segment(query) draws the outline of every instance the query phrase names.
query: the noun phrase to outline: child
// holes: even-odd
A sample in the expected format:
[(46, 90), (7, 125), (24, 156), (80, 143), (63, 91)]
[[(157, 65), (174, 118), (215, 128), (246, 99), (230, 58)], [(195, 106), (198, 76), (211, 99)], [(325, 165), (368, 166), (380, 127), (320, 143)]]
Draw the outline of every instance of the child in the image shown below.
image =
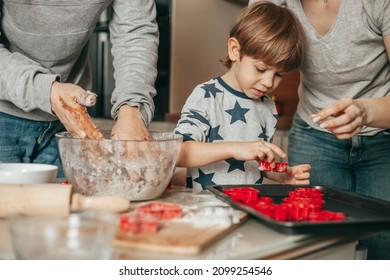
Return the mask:
[(259, 2), (243, 9), (237, 21), (231, 30), (228, 42), (228, 55), (222, 62), (228, 69), (225, 74), (196, 87), (187, 100), (182, 110), (181, 118), (178, 122), (175, 133), (183, 135), (183, 142), (178, 162), (178, 167), (188, 167), (187, 187), (202, 189), (212, 184), (249, 184), (262, 183), (263, 175), (270, 179), (287, 184), (309, 184), (309, 165), (304, 164), (288, 168), (287, 173), (266, 173), (259, 170), (258, 159), (265, 159), (270, 162), (272, 167), (275, 165), (275, 154), (283, 158), (287, 155), (279, 148), (270, 142), (275, 131), (278, 116), (274, 102), (268, 95), (278, 86), (285, 72), (299, 68), (304, 50), (304, 37), (302, 29), (295, 17), (286, 9), (267, 2)]

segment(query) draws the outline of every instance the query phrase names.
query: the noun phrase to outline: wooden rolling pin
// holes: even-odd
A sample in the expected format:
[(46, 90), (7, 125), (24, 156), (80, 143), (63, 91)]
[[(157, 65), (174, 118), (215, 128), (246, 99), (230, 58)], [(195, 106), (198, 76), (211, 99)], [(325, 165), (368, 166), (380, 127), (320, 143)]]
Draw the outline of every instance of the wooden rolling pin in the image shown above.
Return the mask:
[(48, 216), (67, 216), (72, 211), (86, 209), (101, 209), (116, 213), (122, 212), (128, 210), (130, 206), (130, 202), (126, 197), (118, 196), (92, 196), (88, 197), (76, 193), (72, 193), (72, 185), (54, 184), (0, 184), (0, 217), (3, 218), (9, 215), (18, 214)]

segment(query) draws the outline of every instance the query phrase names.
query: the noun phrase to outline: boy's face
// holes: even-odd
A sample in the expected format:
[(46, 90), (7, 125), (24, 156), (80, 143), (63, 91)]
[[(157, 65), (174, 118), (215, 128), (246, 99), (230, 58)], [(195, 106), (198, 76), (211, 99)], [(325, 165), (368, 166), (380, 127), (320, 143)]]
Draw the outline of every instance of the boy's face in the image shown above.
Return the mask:
[(282, 79), (284, 73), (279, 69), (267, 65), (259, 60), (247, 55), (240, 56), (240, 45), (236, 38), (233, 37), (228, 40), (228, 52), (229, 58), (232, 62), (232, 65), (228, 72), (223, 76), (224, 80), (233, 88), (238, 91), (243, 92), (248, 97), (254, 99), (258, 99), (263, 95), (271, 93), (278, 86)]
[(231, 86), (235, 89), (239, 91), (244, 92), (247, 97), (254, 99), (258, 99), (263, 95), (271, 93), (280, 83), (283, 77), (284, 73), (274, 67), (271, 67), (263, 63), (263, 62), (244, 55), (243, 57), (236, 60), (232, 65), (231, 69), (229, 70)]

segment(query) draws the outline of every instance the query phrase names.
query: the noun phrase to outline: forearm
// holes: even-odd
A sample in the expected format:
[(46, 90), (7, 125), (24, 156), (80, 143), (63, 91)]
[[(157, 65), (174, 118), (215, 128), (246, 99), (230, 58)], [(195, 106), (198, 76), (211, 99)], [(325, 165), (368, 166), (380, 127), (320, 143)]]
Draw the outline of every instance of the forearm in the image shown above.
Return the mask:
[[(48, 70), (43, 68), (37, 63), (18, 53), (12, 53), (0, 42), (0, 67), (1, 71), (0, 80), (0, 100), (5, 100), (16, 105), (16, 106), (25, 111), (32, 111), (38, 108), (43, 111), (51, 114), (50, 93), (52, 82), (56, 80), (56, 75), (50, 74)], [(2, 19), (2, 12), (0, 9), (0, 22)], [(4, 36), (2, 31), (0, 28), (0, 36)]]
[(177, 167), (198, 167), (207, 165), (217, 161), (226, 159), (232, 157), (233, 155), (231, 151), (235, 148), (232, 142), (226, 142), (210, 143), (194, 141), (187, 141), (183, 142), (178, 160)]
[(124, 104), (131, 106), (137, 106), (147, 126), (151, 122), (154, 112), (154, 108), (153, 97), (157, 94), (154, 85), (157, 75), (158, 31), (158, 27), (155, 19), (156, 15), (156, 11), (154, 1), (136, 0), (138, 1), (114, 1), (113, 8), (115, 12), (112, 20), (110, 23), (110, 29), (112, 45), (113, 65), (115, 70), (114, 77), (116, 86), (111, 99), (113, 103), (112, 112), (112, 117), (116, 119), (120, 107)]
[(385, 128), (390, 128), (390, 115), (389, 111), (390, 105), (390, 95), (382, 98), (364, 98), (356, 100), (365, 108), (366, 114), (366, 121), (365, 125), (370, 127)]
[(57, 76), (52, 74), (46, 69), (19, 53), (11, 53), (0, 43), (0, 67), (1, 71), (0, 80), (0, 99), (8, 101), (14, 104), (21, 109), (27, 112), (39, 109), (51, 114), (50, 93), (52, 83), (56, 80)]

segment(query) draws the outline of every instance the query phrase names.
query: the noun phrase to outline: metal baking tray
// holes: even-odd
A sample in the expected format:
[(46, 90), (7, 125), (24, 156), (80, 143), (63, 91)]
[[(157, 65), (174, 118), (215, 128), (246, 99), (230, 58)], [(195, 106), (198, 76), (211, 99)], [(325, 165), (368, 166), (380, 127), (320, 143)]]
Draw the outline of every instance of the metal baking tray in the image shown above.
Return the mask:
[(279, 232), (287, 234), (333, 234), (349, 232), (358, 233), (368, 233), (386, 230), (390, 230), (390, 202), (365, 196), (331, 187), (317, 186), (304, 186), (308, 187), (320, 189), (324, 195), (325, 204), (322, 209), (331, 211), (344, 212), (348, 219), (341, 221), (311, 222), (307, 221), (292, 222), (288, 221), (278, 221), (271, 218), (242, 203), (234, 201), (228, 196), (223, 193), (223, 189), (241, 187), (251, 187), (259, 190), (259, 196), (268, 196), (272, 198), (275, 203), (280, 203), (284, 197), (288, 197), (288, 192), (303, 186), (281, 185), (274, 184), (254, 185), (213, 185), (206, 188), (213, 193), (220, 199), (235, 208), (246, 212), (264, 224)]

